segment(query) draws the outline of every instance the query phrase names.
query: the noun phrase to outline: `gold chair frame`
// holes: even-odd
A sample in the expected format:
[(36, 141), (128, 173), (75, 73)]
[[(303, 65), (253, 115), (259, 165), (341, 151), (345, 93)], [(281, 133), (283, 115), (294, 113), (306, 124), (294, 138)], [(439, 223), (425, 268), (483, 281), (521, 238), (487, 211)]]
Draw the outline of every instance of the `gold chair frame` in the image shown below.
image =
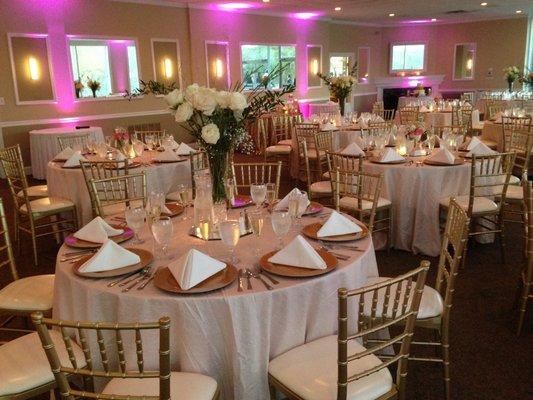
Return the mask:
[(74, 145), (81, 145), (82, 149), (87, 147), (87, 144), (91, 137), (89, 133), (83, 134), (77, 134), (75, 135), (71, 134), (57, 137), (59, 147), (61, 152), (69, 146), (72, 150)]
[(141, 142), (146, 143), (146, 136), (150, 135), (154, 136), (156, 146), (161, 146), (163, 140), (166, 135), (166, 130), (164, 129), (162, 130), (134, 130), (133, 135), (134, 138), (141, 141)]
[(400, 118), (400, 122), (402, 125), (418, 123), (420, 118), (419, 107), (417, 106), (404, 106), (406, 107), (402, 107), (399, 111)]
[(517, 329), (516, 333), (518, 337), (522, 330), (527, 309), (528, 302), (533, 296), (531, 289), (533, 282), (533, 195), (532, 182), (525, 180), (523, 183), (524, 196), (523, 196), (525, 205), (527, 226), (527, 259), (524, 267), (521, 273), (521, 278), (522, 288), (519, 301), (519, 308)]
[(320, 176), (320, 161), (318, 154), (316, 139), (316, 135), (320, 130), (319, 124), (315, 123), (299, 123), (294, 125), (294, 133), (296, 137), (296, 141), (298, 146), (299, 173), (303, 172), (307, 173), (306, 161), (303, 152), (303, 145), (304, 141), (308, 152), (308, 157), (311, 150), (316, 152), (316, 157), (311, 157), (312, 159), (313, 165), (311, 170), (318, 176)]
[(231, 169), (235, 187), (235, 194), (246, 192), (249, 193), (250, 185), (254, 183), (259, 183), (263, 184), (272, 183), (276, 185), (276, 198), (278, 198), (281, 176), (282, 164), (281, 162), (273, 163), (237, 163), (231, 162)]
[[(300, 144), (300, 154), (303, 154), (303, 158), (305, 167), (305, 179), (307, 186), (307, 192), (310, 200), (316, 199), (318, 200), (326, 198), (331, 198), (333, 193), (333, 188), (331, 185), (331, 179), (327, 182), (330, 184), (331, 190), (329, 193), (323, 193), (313, 190), (313, 185), (322, 183), (327, 181), (316, 181), (313, 179), (317, 174), (318, 171), (310, 169), (311, 159), (309, 156), (307, 144), (308, 142), (304, 140)], [(327, 162), (327, 155), (326, 157), (326, 164)], [(319, 175), (322, 176), (322, 174)]]

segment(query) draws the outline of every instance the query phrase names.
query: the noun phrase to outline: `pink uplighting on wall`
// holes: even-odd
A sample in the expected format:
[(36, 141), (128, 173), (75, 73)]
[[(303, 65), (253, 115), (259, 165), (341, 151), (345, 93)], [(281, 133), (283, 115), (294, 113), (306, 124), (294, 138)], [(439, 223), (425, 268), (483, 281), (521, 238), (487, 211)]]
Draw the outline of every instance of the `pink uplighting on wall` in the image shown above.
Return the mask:
[(299, 12), (291, 15), (293, 17), (299, 19), (312, 19), (320, 16), (320, 13), (314, 12)]
[(217, 4), (215, 7), (222, 10), (228, 10), (226, 11), (237, 10), (241, 10), (255, 8), (254, 4), (239, 2), (229, 2), (231, 3), (227, 3)]

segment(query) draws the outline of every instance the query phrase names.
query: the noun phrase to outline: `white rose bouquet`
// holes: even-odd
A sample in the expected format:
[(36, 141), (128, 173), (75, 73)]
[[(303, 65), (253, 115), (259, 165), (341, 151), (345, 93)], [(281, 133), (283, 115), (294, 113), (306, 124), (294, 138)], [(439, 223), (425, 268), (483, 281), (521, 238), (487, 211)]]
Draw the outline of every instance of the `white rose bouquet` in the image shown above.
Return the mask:
[(522, 76), (520, 69), (516, 66), (510, 66), (503, 69), (504, 75), (509, 87), (509, 92), (512, 92), (513, 83)]
[(337, 76), (325, 75), (319, 72), (317, 76), (321, 78), (329, 88), (330, 94), (331, 96), (339, 101), (339, 105), (341, 110), (341, 114), (344, 115), (344, 107), (346, 99), (349, 95), (357, 83), (357, 63), (351, 68), (348, 75)]

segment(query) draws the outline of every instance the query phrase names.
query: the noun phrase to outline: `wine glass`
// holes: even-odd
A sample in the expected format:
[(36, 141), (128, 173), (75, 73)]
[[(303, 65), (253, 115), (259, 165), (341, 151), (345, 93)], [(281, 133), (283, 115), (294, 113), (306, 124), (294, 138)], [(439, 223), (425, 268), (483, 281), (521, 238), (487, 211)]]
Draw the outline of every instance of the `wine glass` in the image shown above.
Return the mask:
[(154, 149), (155, 139), (153, 135), (145, 135), (145, 142), (147, 146), (150, 150), (152, 150)]
[(291, 216), (289, 212), (280, 210), (274, 210), (271, 216), (271, 221), (273, 230), (276, 235), (278, 239), (279, 244), (278, 245), (278, 249), (281, 249), (283, 246), (283, 238), (288, 232), (290, 228), (291, 224)]
[(253, 201), (256, 205), (256, 208), (259, 209), (264, 201), (265, 201), (267, 188), (265, 184), (259, 183), (252, 183), (250, 189), (250, 193)]
[(146, 210), (142, 207), (128, 206), (125, 211), (125, 217), (127, 225), (133, 230), (134, 234), (134, 238), (133, 243), (138, 244), (144, 243), (144, 240), (141, 240), (139, 236), (139, 232), (143, 227), (145, 223), (146, 214)]
[(190, 206), (192, 201), (193, 193), (193, 188), (185, 184), (181, 184), (179, 185), (178, 186), (178, 190), (182, 206), (184, 207), (184, 214), (182, 220), (185, 221), (191, 218), (188, 215), (188, 209)]
[(165, 197), (163, 193), (159, 192), (151, 192), (148, 199), (148, 207), (150, 216), (152, 220), (158, 219), (161, 215), (162, 211), (162, 204), (164, 203)]
[(168, 245), (171, 239), (173, 232), (173, 225), (170, 217), (159, 217), (152, 222), (151, 230), (155, 240), (161, 247), (164, 257), (167, 258)]
[(220, 221), (219, 230), (222, 242), (227, 245), (231, 247), (231, 262), (235, 266), (239, 261), (236, 256), (236, 247), (239, 241), (240, 237), (240, 226), (239, 221), (233, 220)]
[(235, 182), (233, 178), (226, 178), (224, 181), (225, 188), (226, 194), (226, 198), (229, 204), (228, 207), (229, 208), (234, 205), (235, 193)]
[(262, 210), (255, 210), (248, 213), (253, 234), (257, 237), (255, 252), (258, 257), (259, 255), (259, 241), (262, 231), (264, 223), (264, 216)]
[(197, 228), (200, 235), (203, 240), (208, 241), (209, 239), (210, 234), (211, 222), (209, 219), (203, 219), (203, 218), (198, 221), (198, 225)]
[(135, 140), (133, 144), (134, 151), (137, 156), (141, 158), (143, 154), (144, 150), (144, 143), (138, 140)]
[(276, 200), (276, 184), (274, 183), (267, 183), (266, 186), (266, 201), (269, 206), (272, 206)]

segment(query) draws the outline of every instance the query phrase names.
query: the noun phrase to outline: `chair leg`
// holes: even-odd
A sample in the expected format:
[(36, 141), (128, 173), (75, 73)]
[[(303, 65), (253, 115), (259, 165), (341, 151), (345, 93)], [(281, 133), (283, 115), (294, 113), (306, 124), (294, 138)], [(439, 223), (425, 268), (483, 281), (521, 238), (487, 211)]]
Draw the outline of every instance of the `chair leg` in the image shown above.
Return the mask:
[(467, 252), (468, 246), (470, 241), (470, 237), (468, 236), (467, 236), (463, 251), (461, 263), (461, 268), (465, 268)]
[(501, 254), (501, 260), (502, 264), (506, 265), (505, 248), (505, 241), (504, 236), (505, 238), (504, 229), (504, 225), (503, 214), (498, 215), (499, 233), (500, 248)]
[(451, 396), (450, 389), (450, 365), (449, 344), (447, 338), (443, 338), (442, 343), (443, 370), (444, 377), (445, 395), (446, 400), (450, 400)]
[(268, 382), (269, 387), (269, 391), (270, 397), (271, 400), (276, 400), (276, 389), (274, 385), (270, 382), (270, 378)]
[(393, 219), (393, 212), (392, 205), (388, 210), (388, 215), (389, 219), (388, 223), (387, 240), (387, 250), (388, 254), (390, 254), (390, 250), (392, 246), (392, 239)]
[(522, 279), (522, 282), (524, 282), (521, 294), (521, 296), (519, 304), (519, 313), (518, 324), (516, 334), (518, 337), (521, 333), (525, 317), (528, 299), (528, 296), (530, 288), (529, 284), (525, 283)]
[(33, 251), (34, 261), (34, 265), (37, 266), (38, 264), (37, 246), (36, 233), (35, 226), (33, 220), (30, 221), (31, 234)]

